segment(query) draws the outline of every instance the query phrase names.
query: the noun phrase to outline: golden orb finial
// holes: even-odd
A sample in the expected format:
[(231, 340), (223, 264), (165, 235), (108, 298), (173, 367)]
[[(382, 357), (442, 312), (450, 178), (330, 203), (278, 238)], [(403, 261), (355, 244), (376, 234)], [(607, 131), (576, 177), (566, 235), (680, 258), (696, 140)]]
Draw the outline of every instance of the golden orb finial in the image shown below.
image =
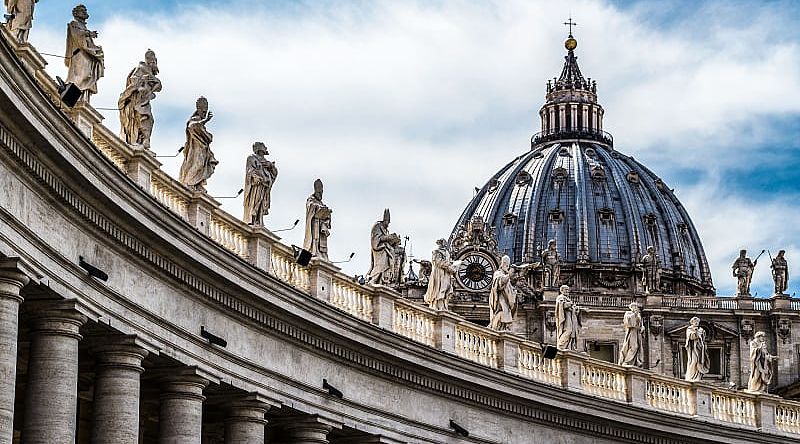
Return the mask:
[(565, 41), (564, 45), (567, 50), (571, 51), (577, 48), (577, 40), (571, 36)]

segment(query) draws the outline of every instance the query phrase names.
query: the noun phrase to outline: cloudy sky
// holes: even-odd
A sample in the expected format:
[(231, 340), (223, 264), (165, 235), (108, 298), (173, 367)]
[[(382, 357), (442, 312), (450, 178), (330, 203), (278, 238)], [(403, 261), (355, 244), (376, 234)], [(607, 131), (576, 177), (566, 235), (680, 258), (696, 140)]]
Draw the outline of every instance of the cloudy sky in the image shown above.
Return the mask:
[[(578, 57), (584, 75), (597, 80), (600, 100), (606, 110), (605, 128), (614, 134), (617, 149), (636, 158), (660, 175), (686, 205), (703, 239), (719, 294), (733, 294), (735, 286), (729, 267), (739, 248), (786, 250), (791, 266), (800, 262), (800, 37), (795, 28), (800, 19), (800, 4), (789, 1), (650, 2), (600, 1), (292, 1), (88, 0), (89, 27), (101, 33), (95, 41), (105, 49), (107, 71), (92, 102), (97, 107), (114, 107), (128, 73), (151, 47), (157, 54), (164, 88), (154, 103), (156, 122), (152, 149), (163, 155), (174, 154), (184, 141), (184, 126), (198, 96), (207, 97), (215, 117), (208, 126), (215, 136), (212, 148), (220, 163), (207, 188), (212, 196), (232, 195), (242, 186), (244, 162), (254, 141), (265, 141), (280, 170), (267, 227), (278, 230), (303, 217), (305, 200), (318, 176), (326, 183), (325, 199), (334, 210), (331, 258), (339, 261), (355, 251), (356, 257), (342, 267), (349, 274), (363, 274), (369, 267), (368, 231), (385, 207), (392, 209), (392, 230), (411, 236), (414, 255), (428, 257), (435, 238), (446, 237), (474, 191), (505, 163), (529, 149), (530, 135), (538, 130), (538, 109), (543, 104), (545, 80), (559, 74), (563, 60), (564, 21), (571, 14), (577, 23)], [(31, 41), (41, 53), (63, 54), (65, 29), (75, 2), (47, 0), (38, 3)], [(757, 267), (753, 288), (762, 296), (773, 292), (767, 257)], [(50, 74), (64, 76), (63, 60), (48, 56)], [(241, 198), (222, 201), (229, 212), (241, 215)], [(176, 176), (181, 159), (163, 159), (165, 170)], [(119, 129), (117, 112), (103, 111), (108, 127)], [(284, 234), (287, 243), (302, 243), (301, 228)], [(790, 283), (790, 294), (797, 289), (797, 279)]]

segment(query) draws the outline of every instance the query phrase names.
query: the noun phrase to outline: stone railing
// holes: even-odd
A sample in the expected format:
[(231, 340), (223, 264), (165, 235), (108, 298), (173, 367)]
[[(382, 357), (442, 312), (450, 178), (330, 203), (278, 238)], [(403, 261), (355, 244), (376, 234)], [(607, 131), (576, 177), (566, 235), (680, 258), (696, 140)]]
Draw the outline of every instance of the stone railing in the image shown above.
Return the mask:
[(772, 310), (773, 306), (772, 305), (772, 301), (771, 301), (767, 299), (754, 299), (753, 302), (753, 309), (757, 311), (768, 311)]
[(775, 424), (778, 429), (784, 432), (798, 434), (800, 434), (800, 405), (794, 405), (782, 404), (775, 407)]
[(633, 296), (619, 295), (577, 295), (576, 302), (578, 305), (590, 307), (627, 307), (634, 302), (641, 302), (641, 300)]
[(646, 381), (646, 397), (649, 405), (655, 409), (671, 412), (692, 415), (696, 414), (696, 402), (691, 384), (683, 381), (665, 378), (651, 377)]
[(149, 192), (158, 200), (158, 201), (184, 219), (188, 219), (188, 209), (189, 195), (180, 193), (180, 188), (176, 187), (169, 178), (159, 177), (162, 175), (152, 174)]
[(750, 426), (756, 426), (756, 409), (755, 396), (736, 393), (728, 393), (714, 392), (711, 396), (711, 411), (714, 418), (720, 421)]
[(354, 316), (371, 322), (373, 318), (373, 300), (372, 296), (369, 292), (365, 291), (364, 287), (356, 284), (350, 280), (341, 279), (338, 275), (334, 277), (331, 287), (329, 302), (336, 307)]
[(297, 264), (291, 252), (287, 247), (277, 249), (278, 245), (273, 245), (270, 258), (271, 268), (271, 274), (279, 279), (304, 292), (309, 293), (311, 289), (310, 282), (310, 273), (308, 268), (301, 266)]
[(248, 251), (247, 246), (247, 239), (248, 233), (241, 226), (240, 222), (232, 220), (230, 216), (225, 213), (220, 212), (217, 214), (212, 214), (209, 225), (209, 235), (213, 240), (238, 255), (246, 258)]
[(552, 385), (562, 385), (561, 361), (558, 359), (549, 359), (545, 358), (541, 348), (525, 343), (519, 345), (518, 356), (518, 371), (522, 376)]
[(662, 306), (670, 308), (699, 309), (729, 309), (734, 310), (739, 308), (738, 300), (734, 298), (714, 297), (698, 297), (676, 296), (662, 296)]
[(478, 363), (484, 365), (495, 368), (499, 366), (498, 355), (498, 341), (494, 334), (490, 330), (478, 327), (465, 321), (456, 326), (456, 332), (455, 351), (458, 356)]
[(607, 365), (585, 362), (581, 368), (581, 385), (586, 392), (592, 394), (602, 397), (612, 399), (622, 400), (626, 399), (627, 388), (626, 381), (626, 374), (622, 368), (617, 366)]
[(800, 299), (791, 299), (790, 302), (789, 306), (790, 310), (796, 311), (800, 311)]
[(392, 326), (394, 332), (398, 334), (429, 346), (435, 346), (435, 337), (436, 319), (435, 315), (432, 311), (427, 312), (414, 304), (403, 300), (397, 300), (394, 305)]

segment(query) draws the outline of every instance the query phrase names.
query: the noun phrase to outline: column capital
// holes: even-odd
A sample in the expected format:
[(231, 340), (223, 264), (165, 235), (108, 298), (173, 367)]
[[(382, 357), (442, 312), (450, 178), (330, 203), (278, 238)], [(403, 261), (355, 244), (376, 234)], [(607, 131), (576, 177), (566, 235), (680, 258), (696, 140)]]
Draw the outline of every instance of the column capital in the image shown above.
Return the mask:
[(321, 417), (318, 415), (312, 415), (308, 416), (303, 416), (284, 418), (282, 420), (283, 427), (292, 440), (297, 440), (303, 443), (313, 443), (326, 444), (329, 442), (327, 438), (328, 434), (335, 428), (341, 427), (340, 425), (334, 422)]
[(141, 344), (133, 334), (129, 336), (115, 336), (99, 338), (93, 338), (90, 349), (96, 360), (98, 368), (115, 367), (125, 367), (140, 373), (145, 369), (141, 365), (142, 361), (149, 355), (150, 351)]
[(23, 306), (24, 313), (29, 323), (32, 332), (36, 332), (40, 334), (58, 335), (72, 337), (79, 340), (83, 338), (78, 331), (88, 320), (87, 316), (77, 310), (77, 302), (69, 300), (39, 300), (35, 301), (30, 301)]
[(161, 387), (161, 399), (183, 399), (203, 401), (207, 398), (202, 393), (211, 381), (193, 372), (193, 368), (184, 370), (178, 370), (174, 375), (165, 376), (160, 379)]
[(10, 298), (22, 302), (22, 298), (20, 295), (20, 291), (30, 280), (28, 276), (21, 270), (17, 259), (2, 259), (0, 262), (0, 298)]
[(227, 407), (228, 414), (225, 420), (226, 423), (237, 422), (235, 423), (246, 422), (250, 422), (266, 426), (267, 422), (265, 415), (271, 407), (269, 404), (253, 399), (243, 398), (230, 402)]

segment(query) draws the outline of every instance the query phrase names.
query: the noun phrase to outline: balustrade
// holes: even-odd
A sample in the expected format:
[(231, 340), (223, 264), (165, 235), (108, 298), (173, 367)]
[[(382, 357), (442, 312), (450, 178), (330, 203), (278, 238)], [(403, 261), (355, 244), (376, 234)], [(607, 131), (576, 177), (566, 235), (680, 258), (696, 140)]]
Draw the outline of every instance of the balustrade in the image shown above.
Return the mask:
[(367, 321), (372, 321), (373, 307), (372, 296), (355, 285), (341, 280), (334, 277), (330, 295), (330, 303), (348, 313)]
[(800, 404), (795, 404), (791, 405), (785, 404), (779, 404), (775, 410), (775, 424), (778, 429), (785, 432), (790, 433), (800, 434)]
[(153, 175), (151, 177), (150, 192), (158, 201), (181, 217), (187, 220), (188, 214), (188, 203), (186, 199), (178, 193), (175, 189)]
[[(273, 248), (271, 252), (271, 271), (273, 275), (282, 281), (306, 293), (310, 293), (310, 273), (308, 269), (297, 264), (293, 256), (288, 252), (282, 249), (277, 248)], [(278, 247), (279, 243), (274, 246)]]
[(738, 300), (733, 298), (717, 297), (696, 297), (674, 296), (664, 296), (662, 299), (662, 306), (669, 308), (700, 309), (725, 309), (734, 310), (739, 308)]
[(754, 398), (734, 393), (712, 393), (711, 398), (711, 409), (713, 418), (726, 422), (751, 426), (756, 426), (756, 411)]
[(669, 381), (650, 378), (646, 384), (646, 396), (648, 404), (652, 407), (670, 412), (688, 414), (695, 414), (696, 406), (695, 397), (689, 384), (684, 384), (677, 381)]
[(632, 303), (637, 301), (635, 297), (618, 295), (577, 295), (577, 302), (579, 305), (591, 307), (627, 307)]
[(456, 340), (455, 347), (457, 356), (494, 368), (498, 368), (497, 341), (488, 330), (483, 331), (477, 327), (468, 326), (464, 324), (456, 326)]
[(557, 359), (546, 359), (540, 349), (533, 348), (529, 345), (524, 344), (519, 346), (518, 361), (518, 369), (520, 374), (531, 379), (553, 385), (561, 385), (562, 378), (561, 373), (561, 361)]
[(768, 311), (772, 310), (772, 305), (771, 301), (764, 299), (757, 299), (753, 300), (753, 306), (754, 310), (759, 311)]
[(589, 393), (606, 398), (621, 400), (626, 399), (627, 390), (626, 375), (622, 368), (616, 369), (610, 366), (608, 367), (590, 363), (584, 362), (581, 369), (581, 385), (584, 390)]
[(435, 327), (435, 322), (434, 317), (424, 312), (418, 307), (402, 304), (397, 301), (394, 308), (393, 327), (393, 331), (398, 334), (429, 346), (435, 346), (435, 339), (434, 335)]
[(209, 235), (212, 239), (226, 248), (232, 251), (239, 256), (246, 257), (247, 253), (247, 235), (244, 231), (240, 230), (233, 225), (225, 221), (217, 215), (213, 215), (210, 222), (209, 231)]

